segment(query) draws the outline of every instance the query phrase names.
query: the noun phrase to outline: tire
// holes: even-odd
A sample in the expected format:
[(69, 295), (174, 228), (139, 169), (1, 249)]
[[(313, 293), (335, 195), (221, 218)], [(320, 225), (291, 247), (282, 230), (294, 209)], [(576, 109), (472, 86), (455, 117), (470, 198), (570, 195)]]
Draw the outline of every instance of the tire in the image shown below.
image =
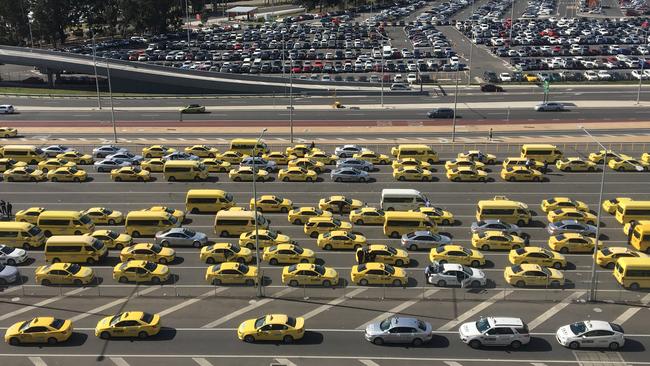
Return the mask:
[(325, 280), (322, 282), (322, 286), (327, 287), (331, 287), (331, 281), (329, 280)]
[(201, 243), (198, 241), (194, 241), (192, 244), (193, 247), (195, 248), (199, 248), (201, 247)]
[[(562, 264), (560, 262), (557, 262), (553, 263), (553, 268), (558, 269), (558, 270), (562, 269)], [(615, 268), (614, 267), (612, 262), (612, 266), (611, 269)], [(609, 266), (608, 267), (609, 269)]]
[(174, 176), (170, 176), (168, 179), (169, 182), (173, 182), (177, 180), (176, 179)]
[(255, 281), (251, 279), (247, 279), (246, 281), (245, 279), (245, 285), (248, 286), (253, 286), (255, 283)]
[(248, 243), (246, 246), (248, 249), (253, 250), (256, 248), (254, 246), (253, 243)]
[(354, 223), (357, 225), (364, 225), (364, 221), (360, 219), (359, 219)]
[(58, 258), (53, 258), (52, 261), (52, 263), (59, 263), (61, 260)]
[(521, 280), (520, 280), (516, 282), (515, 286), (521, 288), (525, 287), (525, 282)]
[(595, 168), (594, 167), (590, 167), (586, 170), (589, 172), (594, 172), (595, 170)]
[(131, 235), (133, 236), (131, 237), (137, 238), (141, 236), (139, 232), (140, 231), (133, 231)]
[(441, 260), (438, 262), (442, 265), (448, 263), (446, 260)]
[(540, 178), (538, 177), (533, 177), (533, 181), (536, 182), (540, 182)]
[(214, 264), (215, 262), (215, 261), (212, 257), (208, 257), (206, 260), (206, 263), (209, 264)]
[(396, 266), (400, 267), (404, 265), (404, 262), (400, 259), (399, 259), (395, 261), (395, 266)]
[(325, 245), (323, 249), (326, 250), (332, 250), (332, 246), (330, 244), (326, 244), (328, 245)]
[(271, 258), (269, 262), (269, 264), (274, 265), (278, 265), (279, 263), (277, 259), (275, 258)]
[(30, 182), (36, 182), (36, 178), (32, 177), (30, 177)]
[(580, 348), (580, 344), (578, 342), (574, 341), (572, 342), (567, 346), (571, 349), (576, 350)]
[(448, 219), (444, 219), (443, 221), (442, 219), (441, 225), (446, 226), (450, 225), (451, 224), (449, 220)]
[(518, 220), (517, 222), (517, 226), (521, 227), (526, 225), (525, 221), (523, 220)]
[(608, 347), (610, 351), (611, 350), (614, 351), (619, 349), (620, 347), (620, 346), (617, 342), (614, 342), (610, 343)]
[(153, 277), (151, 281), (152, 284), (157, 285), (161, 283), (161, 281), (159, 277)]
[(638, 291), (640, 289), (640, 285), (637, 283), (632, 283), (631, 285), (630, 283), (629, 289), (633, 291)]
[(416, 244), (412, 244), (407, 248), (411, 251), (417, 251), (418, 249), (417, 245)]
[(159, 263), (162, 264), (167, 264), (167, 259), (165, 258), (160, 258)]
[(285, 335), (283, 338), (283, 343), (288, 344), (290, 344), (294, 342), (294, 338), (290, 335)]
[(19, 344), (21, 343), (19, 339), (15, 337), (11, 337), (9, 341), (10, 345), (15, 346), (21, 345)]
[(571, 167), (566, 167), (564, 170), (564, 171), (569, 172), (571, 172), (572, 168), (571, 170)]
[(521, 346), (522, 345), (520, 341), (514, 340), (516, 341), (513, 341), (510, 345), (511, 348), (514, 349), (519, 349)]
[(515, 182), (515, 178), (513, 177), (509, 177), (507, 180), (510, 182)]
[(104, 339), (107, 340), (105, 339), (110, 339), (110, 333), (106, 331), (105, 331), (100, 334), (100, 338)]
[(400, 236), (398, 232), (392, 232), (390, 236), (393, 238), (399, 238)]
[(288, 284), (291, 287), (297, 287), (299, 284), (297, 280), (290, 280)]
[(490, 248), (489, 245), (485, 244), (481, 247), (481, 250), (487, 251), (491, 249)]
[(396, 287), (402, 287), (402, 281), (398, 279), (394, 279), (396, 280), (393, 280), (392, 285)]
[(44, 286), (49, 286), (51, 285), (51, 281), (47, 279), (43, 279), (41, 282), (41, 285)]
[(303, 224), (302, 220), (298, 219), (295, 219), (292, 223), (295, 225), (301, 225)]
[(115, 178), (116, 183), (117, 182), (121, 182), (122, 180), (122, 178), (118, 176), (116, 177)]
[(221, 232), (220, 236), (223, 237), (228, 237), (230, 236), (228, 231), (225, 231), (225, 230)]
[(405, 181), (405, 177), (403, 176), (401, 176), (397, 179), (400, 181)]
[(481, 286), (479, 281), (473, 281), (470, 283), (470, 287), (473, 288), (479, 288)]
[(76, 278), (73, 282), (74, 285), (77, 286), (81, 286), (83, 284), (81, 280), (77, 279)]
[(473, 340), (469, 342), (470, 347), (476, 349), (480, 348), (481, 346), (481, 342), (477, 340)]
[(139, 182), (144, 182), (144, 178), (142, 177), (138, 177), (137, 180)]
[(471, 267), (477, 268), (480, 267), (480, 262), (476, 260), (471, 262)]
[(289, 182), (289, 178), (285, 176), (282, 180), (284, 182)]
[(567, 247), (564, 247), (560, 248), (560, 253), (563, 254), (568, 254), (569, 252), (568, 248)]
[(455, 177), (451, 180), (454, 182), (460, 182), (460, 178), (459, 177)]
[(78, 183), (80, 182), (80, 179), (78, 177), (74, 177), (73, 180), (73, 182)]
[[(52, 177), (51, 180), (53, 182), (58, 182), (58, 178), (54, 177)], [(12, 181), (11, 179), (10, 181)]]
[(383, 345), (384, 343), (384, 342), (383, 338), (377, 337), (372, 340), (372, 343), (376, 345)]
[(477, 180), (480, 182), (484, 182), (487, 180), (483, 177), (481, 177)]
[(161, 241), (160, 245), (164, 247), (167, 247), (171, 244), (166, 240), (162, 240), (164, 241)]
[(255, 338), (251, 335), (246, 335), (243, 340), (245, 341), (243, 342), (249, 343), (253, 343), (255, 342)]
[(110, 219), (108, 221), (108, 225), (114, 225), (116, 224), (115, 221), (116, 220)]
[(308, 177), (307, 176), (306, 181), (311, 183), (311, 182), (315, 181), (310, 177)]
[(149, 159), (152, 158), (152, 155), (148, 153), (149, 154), (144, 155), (146, 156), (144, 157)]
[(311, 238), (317, 238), (319, 234), (317, 233), (319, 232), (314, 232), (316, 231), (310, 233), (310, 235)]
[(364, 183), (366, 182), (366, 179), (363, 177), (362, 176), (359, 180), (359, 182)]
[(148, 337), (148, 333), (144, 331), (142, 331), (138, 333), (138, 338), (143, 339), (147, 338)]
[(7, 262), (7, 264), (11, 266), (15, 266), (16, 264), (15, 260), (13, 259), (8, 259)]
[(282, 207), (280, 210), (280, 212), (285, 214), (288, 213), (288, 209), (286, 207)]
[(340, 182), (343, 180), (339, 177), (337, 177), (336, 179), (335, 177), (335, 182)]
[(436, 284), (436, 286), (441, 287), (445, 287), (447, 284), (445, 280), (439, 280)]
[(220, 286), (222, 282), (220, 279), (216, 279), (216, 278), (211, 281), (213, 282), (211, 282), (213, 286)]

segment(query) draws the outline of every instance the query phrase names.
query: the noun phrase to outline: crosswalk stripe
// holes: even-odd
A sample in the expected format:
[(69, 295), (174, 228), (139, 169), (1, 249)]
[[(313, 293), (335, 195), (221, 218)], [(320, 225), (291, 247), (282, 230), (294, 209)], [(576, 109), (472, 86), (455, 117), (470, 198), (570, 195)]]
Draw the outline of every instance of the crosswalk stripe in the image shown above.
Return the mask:
[(276, 358), (276, 361), (281, 364), (287, 366), (297, 366), (296, 364), (288, 359), (284, 358)]
[(110, 357), (110, 360), (117, 366), (129, 366), (129, 364), (124, 358), (120, 357)]
[[(621, 325), (624, 323), (632, 317), (644, 307), (631, 307), (626, 310), (613, 321), (613, 323)], [(646, 306), (650, 303), (650, 294), (646, 294), (641, 300), (641, 304), (645, 307)]]
[(309, 319), (345, 301), (349, 298), (355, 296), (360, 293), (365, 291), (367, 288), (357, 288), (346, 295), (342, 296), (331, 301), (324, 305), (322, 305), (303, 315), (302, 316), (305, 320)]
[(444, 363), (448, 366), (461, 366), (463, 365), (458, 362), (454, 361), (444, 361)]
[[(383, 313), (371, 320), (357, 327), (357, 329), (365, 329), (369, 324), (377, 322), (399, 313), (410, 307), (414, 305), (420, 301), (420, 299), (416, 299), (412, 300), (406, 301), (398, 305), (384, 313)], [(439, 289), (430, 289), (425, 292), (424, 295), (425, 298), (430, 296), (435, 293), (439, 291)]]
[(445, 331), (450, 330), (471, 317), (479, 313), (488, 307), (494, 304), (497, 300), (502, 299), (509, 295), (514, 290), (504, 290), (500, 291), (487, 300), (479, 304), (457, 317), (457, 319), (452, 320), (440, 327), (439, 330)]
[(213, 366), (213, 364), (206, 359), (204, 358), (192, 358), (192, 360), (196, 362), (199, 366)]
[(0, 321), (3, 320), (8, 319), (12, 317), (35, 309), (41, 307), (45, 306), (57, 301), (65, 298), (79, 293), (85, 291), (89, 289), (89, 287), (81, 287), (83, 288), (78, 288), (74, 290), (69, 291), (61, 295), (41, 301), (33, 305), (23, 307), (13, 311), (4, 314), (0, 316)]
[(366, 366), (380, 366), (379, 364), (374, 361), (373, 361), (369, 359), (359, 359), (359, 362)]
[(44, 360), (40, 357), (28, 357), (29, 361), (33, 363), (34, 366), (47, 366), (47, 365)]
[(553, 306), (533, 320), (527, 324), (530, 331), (540, 325), (551, 317), (555, 315), (561, 310), (567, 306), (571, 304), (572, 301), (579, 298), (584, 295), (587, 291), (578, 291), (573, 293), (567, 297), (561, 302)]
[(288, 293), (294, 290), (294, 288), (287, 288), (282, 290), (275, 294), (273, 298), (265, 298), (257, 301), (249, 305), (222, 317), (201, 327), (204, 328), (213, 328), (230, 320), (238, 316), (246, 313), (264, 305), (273, 301), (277, 298), (279, 298)]

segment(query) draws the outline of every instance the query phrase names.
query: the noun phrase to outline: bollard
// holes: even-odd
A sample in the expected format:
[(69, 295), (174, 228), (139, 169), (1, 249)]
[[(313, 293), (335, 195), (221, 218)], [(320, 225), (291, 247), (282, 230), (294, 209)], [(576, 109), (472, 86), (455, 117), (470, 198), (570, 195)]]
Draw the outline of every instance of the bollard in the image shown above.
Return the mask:
[(506, 121), (509, 121), (510, 113), (510, 106), (507, 107), (507, 112)]
[(305, 300), (309, 300), (309, 296), (307, 296), (306, 291), (306, 285), (303, 285), (303, 299)]

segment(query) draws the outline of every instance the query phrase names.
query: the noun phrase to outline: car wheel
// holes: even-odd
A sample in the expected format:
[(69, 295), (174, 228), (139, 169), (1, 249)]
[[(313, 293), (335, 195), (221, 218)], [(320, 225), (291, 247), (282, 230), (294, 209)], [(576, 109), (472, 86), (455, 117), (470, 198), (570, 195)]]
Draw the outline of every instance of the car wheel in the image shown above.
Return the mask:
[(308, 178), (307, 176), (306, 181), (311, 183), (312, 182), (314, 181), (313, 178), (309, 177)]
[(564, 254), (568, 254), (569, 252), (568, 248), (567, 247), (564, 247), (560, 248), (560, 253)]
[(459, 177), (455, 177), (451, 180), (454, 182), (460, 182), (460, 178)]
[(160, 258), (159, 261), (160, 264), (167, 264), (167, 259), (165, 258)]
[(278, 265), (278, 260), (275, 258), (271, 258), (269, 262), (272, 265)]
[(322, 286), (327, 287), (331, 287), (331, 281), (329, 280), (325, 280), (322, 282)]
[(441, 225), (446, 226), (447, 226), (451, 224), (449, 220), (445, 219), (443, 221), (442, 219)]
[(527, 224), (525, 222), (524, 220), (518, 220), (517, 222), (517, 226), (521, 227)]
[[(553, 263), (553, 265), (554, 268), (559, 270), (562, 269), (562, 265), (560, 262), (557, 262)], [(613, 262), (612, 265), (611, 269), (613, 269)], [(608, 267), (609, 269), (609, 266)]]
[(393, 238), (398, 238), (400, 237), (399, 233), (395, 231), (396, 232), (392, 232), (390, 236)]
[(301, 225), (303, 224), (302, 220), (298, 219), (295, 219), (292, 223), (295, 225)]
[(580, 345), (578, 342), (574, 341), (569, 344), (569, 348), (575, 350), (579, 349)]
[(151, 283), (157, 285), (158, 283), (159, 285), (161, 281), (159, 277), (153, 277), (151, 281)]
[(405, 177), (403, 176), (401, 176), (397, 179), (400, 181), (405, 181)]
[(282, 207), (280, 210), (281, 213), (286, 213), (284, 214), (288, 213), (288, 209), (286, 207)]
[[(58, 178), (54, 177), (52, 177), (51, 180), (53, 182), (58, 182)], [(12, 181), (14, 180), (10, 180), (8, 181)]]
[(569, 172), (571, 172), (572, 168), (571, 170), (571, 167), (566, 167), (564, 170), (564, 171)]
[(439, 280), (436, 284), (436, 286), (441, 287), (445, 287), (447, 284), (445, 280)]
[(412, 344), (414, 347), (418, 347), (422, 345), (423, 343), (423, 342), (420, 338), (415, 338), (412, 342)]
[(330, 244), (326, 244), (328, 245), (325, 245), (323, 249), (326, 250), (332, 250), (332, 246)]
[(294, 338), (290, 335), (285, 335), (283, 338), (283, 343), (288, 344), (290, 344), (294, 342)]
[(76, 177), (74, 177), (73, 180), (73, 182), (78, 183), (80, 182), (80, 178)]
[(393, 283), (393, 286), (397, 287), (401, 287), (402, 285), (402, 281), (398, 279), (394, 279), (396, 280), (393, 280), (392, 285)]
[(417, 251), (418, 249), (417, 245), (416, 244), (412, 244), (407, 248), (411, 251)]
[(209, 256), (206, 260), (206, 263), (209, 264), (214, 264), (215, 262), (214, 258), (210, 257)]
[(10, 345), (15, 346), (21, 345), (19, 344), (21, 343), (19, 339), (15, 337), (11, 337), (9, 341)]
[(482, 177), (481, 177), (477, 180), (480, 182), (485, 182), (486, 180), (486, 178)]
[(221, 232), (220, 236), (223, 237), (228, 237), (230, 236), (228, 231), (225, 231), (225, 230)]
[(255, 249), (255, 247), (253, 243), (247, 243), (246, 246), (248, 249), (253, 250)]
[(148, 337), (148, 333), (144, 331), (142, 331), (138, 333), (138, 337), (141, 339), (143, 339)]
[(125, 276), (121, 276), (118, 281), (121, 283), (127, 283), (128, 281), (128, 280)]
[(477, 349), (481, 347), (481, 342), (477, 340), (473, 340), (469, 342), (470, 347)]
[(339, 177), (337, 177), (336, 179), (335, 177), (335, 182), (340, 182), (343, 180)]
[(83, 284), (81, 280), (79, 279), (75, 279), (73, 282), (74, 285), (77, 286), (81, 286)]
[(625, 169), (621, 166), (616, 169), (618, 172), (623, 172), (624, 170)]
[(510, 182), (514, 182), (515, 180), (515, 178), (513, 177), (509, 177), (507, 180)]
[(594, 172), (595, 170), (595, 168), (594, 167), (590, 167), (586, 170), (588, 170), (588, 172)]
[(362, 177), (359, 179), (359, 182), (364, 183), (366, 182), (366, 178)]
[(490, 250), (490, 246), (486, 244), (484, 244), (483, 246), (482, 244), (481, 250), (487, 251)]
[(220, 279), (214, 278), (216, 279), (213, 279), (211, 283), (212, 283), (213, 286), (220, 286), (222, 282)]
[(477, 288), (481, 286), (480, 282), (475, 280), (470, 283), (470, 287), (473, 288)]
[(199, 248), (201, 247), (201, 243), (198, 241), (194, 241), (192, 244), (193, 247), (195, 248)]
[(51, 281), (47, 279), (43, 279), (41, 282), (41, 285), (44, 286), (49, 286), (51, 285)]
[(87, 258), (87, 264), (92, 265), (94, 265), (98, 262), (93, 258)]
[(516, 349), (520, 348), (522, 344), (521, 343), (521, 342), (516, 340), (514, 341), (510, 344), (510, 346), (511, 348)]
[(399, 259), (395, 261), (395, 266), (403, 266), (404, 264), (404, 262), (400, 259)]
[(525, 282), (521, 280), (517, 281), (515, 285), (517, 286), (515, 287), (521, 287), (519, 288), (525, 287)]
[(291, 287), (297, 287), (299, 284), (297, 280), (290, 280), (288, 284)]
[(629, 289), (633, 291), (638, 291), (640, 289), (640, 285), (637, 283), (632, 283), (631, 285), (630, 283)]
[(249, 279), (245, 280), (245, 285), (248, 286), (253, 286), (255, 283), (256, 282), (252, 279)]
[(284, 182), (289, 182), (289, 177), (286, 177), (286, 176), (281, 180)]
[(372, 340), (372, 343), (376, 345), (383, 345), (384, 343), (384, 342), (383, 338), (377, 337)]
[(251, 335), (246, 335), (244, 338), (244, 342), (249, 343), (253, 343), (255, 342), (255, 338)]
[(161, 241), (160, 245), (164, 247), (168, 247), (170, 245), (169, 241), (165, 240)]
[(613, 351), (618, 349), (621, 346), (617, 343), (615, 342), (611, 342), (613, 343), (610, 343), (608, 348)]
[(148, 153), (148, 154), (145, 155), (145, 158), (149, 158), (147, 159), (152, 158), (152, 155)]

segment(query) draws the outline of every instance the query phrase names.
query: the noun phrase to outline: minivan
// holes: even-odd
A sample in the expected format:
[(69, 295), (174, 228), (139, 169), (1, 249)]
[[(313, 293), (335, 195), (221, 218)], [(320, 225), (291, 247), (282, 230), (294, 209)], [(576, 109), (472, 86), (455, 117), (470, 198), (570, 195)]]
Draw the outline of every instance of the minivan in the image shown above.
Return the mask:
[(233, 195), (222, 190), (214, 189), (191, 189), (187, 191), (186, 200), (186, 211), (195, 214), (203, 212), (217, 212), (220, 210), (227, 209), (235, 205)]
[(551, 163), (555, 163), (557, 160), (562, 158), (563, 156), (562, 152), (554, 145), (546, 144), (526, 144), (522, 146), (520, 157), (522, 158), (531, 159), (542, 162)]
[(16, 161), (21, 161), (29, 164), (34, 165), (41, 161), (46, 159), (46, 155), (42, 149), (33, 145), (7, 145), (3, 146), (0, 146), (0, 158), (8, 158), (12, 159)]
[[(239, 152), (239, 153), (251, 156), (252, 155), (260, 156), (261, 155), (269, 152), (270, 151), (266, 143), (260, 140), (254, 139), (248, 139), (236, 138), (231, 141), (230, 150)], [(253, 155), (253, 149), (255, 150)]]
[(414, 189), (382, 189), (380, 206), (383, 210), (390, 211), (408, 211), (423, 206), (427, 206), (430, 204), (428, 198), (423, 194), (421, 192)]
[(164, 162), (163, 170), (164, 178), (170, 182), (178, 180), (204, 180), (208, 178), (209, 174), (207, 167), (202, 162), (191, 160), (172, 160)]
[(391, 148), (391, 154), (398, 159), (413, 158), (417, 160), (429, 162), (427, 163), (432, 164), (439, 162), (438, 154), (427, 145), (415, 144), (406, 144)]
[(82, 263), (95, 264), (104, 260), (108, 254), (108, 250), (101, 241), (91, 236), (76, 236), (62, 235), (60, 236), (53, 236), (48, 239), (45, 245), (45, 258), (46, 262), (56, 263), (60, 262), (71, 263)]
[(454, 116), (454, 110), (450, 108), (435, 108), (427, 112), (427, 117), (430, 118), (453, 118)]
[(221, 210), (216, 215), (214, 223), (214, 232), (222, 237), (234, 236), (238, 236), (243, 233), (253, 231), (255, 230), (255, 218), (257, 218), (258, 229), (268, 229), (269, 222), (261, 213), (252, 211), (241, 211)]
[(644, 288), (650, 288), (650, 258), (624, 257), (617, 260), (613, 274), (618, 283), (623, 287), (635, 291)]
[(41, 213), (38, 218), (37, 225), (43, 232), (46, 238), (54, 235), (75, 235), (90, 234), (95, 230), (95, 226), (90, 217), (77, 211), (50, 211), (48, 210)]
[(26, 250), (41, 247), (45, 242), (45, 237), (42, 230), (38, 227), (30, 223), (24, 222), (18, 222), (9, 221), (5, 222), (0, 222), (0, 243), (13, 247), (21, 247)]
[(476, 214), (476, 220), (479, 221), (492, 219), (499, 220), (512, 224), (515, 224), (521, 227), (530, 223), (532, 215), (527, 205), (521, 202), (510, 200), (504, 197), (496, 197), (491, 200), (482, 200), (478, 202)]
[(619, 203), (615, 216), (617, 221), (622, 224), (625, 224), (631, 221), (650, 220), (650, 201), (624, 201)]
[(166, 211), (131, 211), (126, 215), (125, 222), (125, 232), (135, 238), (143, 236), (152, 236), (156, 234), (156, 232), (175, 227), (181, 227), (181, 221)]
[(385, 235), (394, 238), (400, 238), (402, 235), (417, 231), (426, 231), (437, 232), (437, 225), (429, 219), (427, 215), (423, 213), (417, 212), (392, 211), (385, 213), (385, 219), (383, 229)]

